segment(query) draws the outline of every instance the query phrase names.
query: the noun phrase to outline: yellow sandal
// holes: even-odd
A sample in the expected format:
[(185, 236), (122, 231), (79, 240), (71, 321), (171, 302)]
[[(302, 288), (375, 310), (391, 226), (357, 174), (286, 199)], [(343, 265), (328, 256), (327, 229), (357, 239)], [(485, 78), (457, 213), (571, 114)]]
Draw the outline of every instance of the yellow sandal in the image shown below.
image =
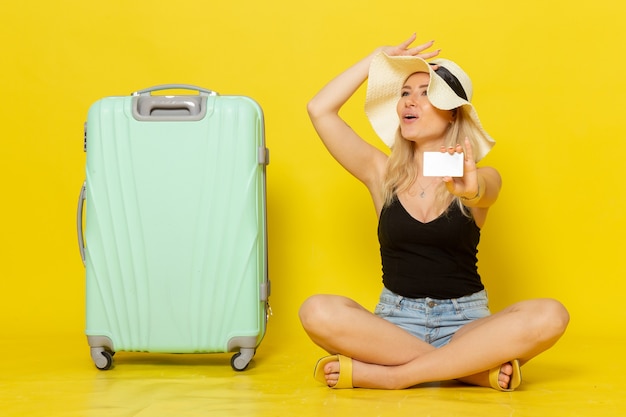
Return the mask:
[(516, 359), (509, 362), (512, 366), (513, 370), (509, 384), (509, 388), (502, 388), (499, 384), (498, 380), (500, 372), (501, 366), (494, 368), (489, 371), (489, 378), (490, 386), (496, 390), (505, 391), (513, 391), (518, 388), (522, 381), (520, 363), (519, 365), (519, 360)]
[(352, 381), (352, 359), (342, 355), (338, 354), (321, 358), (317, 363), (314, 370), (314, 378), (321, 383), (326, 384), (325, 373), (324, 369), (325, 365), (331, 362), (338, 361), (340, 365), (340, 369), (339, 378), (337, 384), (329, 388), (353, 388)]

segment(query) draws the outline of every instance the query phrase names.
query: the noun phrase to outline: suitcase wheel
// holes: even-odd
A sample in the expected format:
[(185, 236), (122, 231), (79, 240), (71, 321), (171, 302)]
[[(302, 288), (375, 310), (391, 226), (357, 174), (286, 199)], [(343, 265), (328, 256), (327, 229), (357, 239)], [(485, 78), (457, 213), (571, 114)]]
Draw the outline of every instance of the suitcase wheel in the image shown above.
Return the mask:
[(102, 348), (91, 348), (91, 356), (94, 363), (97, 368), (101, 370), (107, 370), (112, 367), (114, 352), (109, 351)]
[(232, 368), (236, 371), (242, 371), (246, 369), (255, 353), (255, 349), (246, 348), (242, 348), (241, 350), (233, 355), (231, 359), (231, 364)]

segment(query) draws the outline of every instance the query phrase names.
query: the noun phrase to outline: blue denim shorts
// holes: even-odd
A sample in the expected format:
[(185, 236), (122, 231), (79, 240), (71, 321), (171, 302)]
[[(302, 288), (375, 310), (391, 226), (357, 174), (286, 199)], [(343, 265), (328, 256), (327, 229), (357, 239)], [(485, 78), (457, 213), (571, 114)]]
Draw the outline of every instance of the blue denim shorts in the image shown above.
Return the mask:
[(422, 340), (436, 347), (440, 347), (448, 343), (454, 334), (463, 326), (473, 321), (490, 315), (487, 294), (485, 290), (470, 295), (455, 299), (446, 299), (442, 300), (429, 298), (420, 298), (416, 299), (403, 297), (389, 290), (384, 288), (380, 296), (379, 302), (375, 310), (376, 315), (396, 325)]

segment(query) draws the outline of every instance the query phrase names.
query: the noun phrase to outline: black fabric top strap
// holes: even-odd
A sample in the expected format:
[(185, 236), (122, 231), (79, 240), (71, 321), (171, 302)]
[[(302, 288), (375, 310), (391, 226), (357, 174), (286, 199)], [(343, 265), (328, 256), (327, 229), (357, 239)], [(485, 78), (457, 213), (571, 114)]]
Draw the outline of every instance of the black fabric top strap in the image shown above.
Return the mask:
[(456, 76), (454, 75), (448, 70), (444, 66), (439, 65), (435, 71), (450, 87), (457, 95), (467, 101), (469, 101), (466, 93), (462, 85)]

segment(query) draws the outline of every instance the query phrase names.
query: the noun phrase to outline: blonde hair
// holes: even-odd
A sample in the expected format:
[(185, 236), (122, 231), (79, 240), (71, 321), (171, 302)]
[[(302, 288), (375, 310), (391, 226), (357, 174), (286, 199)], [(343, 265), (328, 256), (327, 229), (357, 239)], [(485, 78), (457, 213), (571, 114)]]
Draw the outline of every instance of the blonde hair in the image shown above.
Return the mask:
[[(387, 163), (386, 175), (382, 185), (382, 193), (386, 207), (392, 202), (397, 194), (405, 191), (417, 181), (418, 174), (421, 167), (416, 164), (414, 159), (415, 151), (414, 143), (401, 137), (399, 127)], [(475, 139), (478, 128), (465, 113), (464, 107), (456, 108), (456, 116), (446, 132), (443, 145), (447, 147), (459, 144), (464, 148), (465, 137), (469, 139), (473, 149), (478, 149)], [(456, 200), (463, 213), (469, 216), (459, 197), (452, 197), (442, 182), (436, 190), (436, 202), (438, 211), (443, 211), (449, 206), (452, 199)]]

